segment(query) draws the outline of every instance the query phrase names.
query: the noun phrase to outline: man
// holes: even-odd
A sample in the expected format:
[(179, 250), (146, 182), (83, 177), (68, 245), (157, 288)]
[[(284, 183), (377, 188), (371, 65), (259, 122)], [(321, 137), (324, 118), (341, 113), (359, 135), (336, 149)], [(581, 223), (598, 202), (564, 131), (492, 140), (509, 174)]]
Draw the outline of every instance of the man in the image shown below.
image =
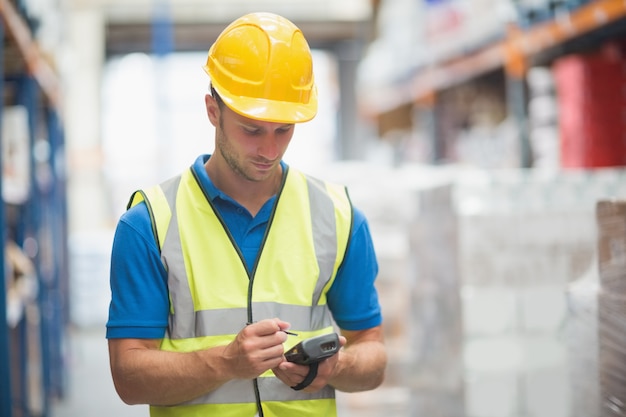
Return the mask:
[[(158, 186), (135, 193), (118, 224), (112, 250), (111, 273), (112, 298), (107, 329), (112, 377), (118, 394), (127, 404), (150, 404), (150, 416), (336, 416), (335, 389), (348, 392), (374, 389), (382, 383), (387, 358), (383, 342), (382, 319), (374, 282), (378, 268), (369, 230), (363, 214), (352, 206), (343, 187), (317, 180), (289, 167), (281, 160), (293, 135), (295, 124), (313, 119), (318, 108), (309, 47), (300, 30), (287, 19), (270, 13), (253, 13), (237, 19), (224, 30), (210, 50), (205, 69), (211, 80), (211, 93), (204, 96), (208, 118), (215, 127), (215, 152), (198, 158), (188, 171)], [(285, 361), (284, 350), (307, 338), (332, 332), (339, 327), (341, 350), (313, 367)]]

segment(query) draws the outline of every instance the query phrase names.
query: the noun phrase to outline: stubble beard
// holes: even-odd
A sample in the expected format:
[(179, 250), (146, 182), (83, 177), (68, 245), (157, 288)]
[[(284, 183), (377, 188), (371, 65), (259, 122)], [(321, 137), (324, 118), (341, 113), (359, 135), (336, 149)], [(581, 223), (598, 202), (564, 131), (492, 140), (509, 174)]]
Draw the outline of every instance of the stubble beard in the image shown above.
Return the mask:
[(265, 180), (266, 178), (261, 178), (250, 173), (246, 168), (243, 161), (240, 159), (238, 154), (227, 137), (224, 132), (222, 121), (220, 117), (220, 128), (216, 136), (216, 143), (217, 149), (231, 170), (246, 180), (253, 182), (259, 182)]
[(246, 171), (240, 162), (238, 158), (236, 153), (228, 140), (222, 132), (218, 132), (217, 137), (217, 147), (218, 151), (226, 162), (230, 169), (237, 174), (247, 180), (252, 181), (256, 181), (256, 179), (250, 176)]

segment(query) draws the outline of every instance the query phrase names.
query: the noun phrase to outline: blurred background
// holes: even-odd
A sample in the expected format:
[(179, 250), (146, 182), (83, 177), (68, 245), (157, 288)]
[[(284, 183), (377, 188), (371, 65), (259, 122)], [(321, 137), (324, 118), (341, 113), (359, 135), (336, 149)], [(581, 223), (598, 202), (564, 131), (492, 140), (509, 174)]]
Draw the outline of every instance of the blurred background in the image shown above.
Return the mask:
[(203, 99), (209, 81), (202, 69), (209, 46), (228, 23), (248, 11), (269, 11), (285, 15), (301, 28), (312, 47), (321, 108), (316, 119), (298, 127), (285, 161), (316, 176), (348, 184), (353, 202), (369, 217), (380, 264), (379, 291), (390, 358), (386, 382), (377, 391), (338, 396), (341, 416), (518, 417), (586, 417), (626, 415), (626, 3), (622, 0), (132, 0), (0, 0), (1, 142), (2, 237), (5, 254), (0, 260), (5, 282), (0, 291), (0, 363), (0, 417), (148, 416), (147, 406), (125, 406), (115, 394), (109, 372), (104, 326), (107, 318), (109, 258), (114, 227), (132, 191), (162, 181), (188, 167), (198, 154), (212, 152), (213, 130), (205, 115)]

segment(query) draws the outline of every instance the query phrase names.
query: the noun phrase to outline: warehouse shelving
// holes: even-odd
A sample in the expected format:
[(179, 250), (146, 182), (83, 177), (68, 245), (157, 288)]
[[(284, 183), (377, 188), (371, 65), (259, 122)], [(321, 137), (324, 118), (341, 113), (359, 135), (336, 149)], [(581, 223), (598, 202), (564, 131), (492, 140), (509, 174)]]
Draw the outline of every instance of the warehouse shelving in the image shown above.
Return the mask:
[[(503, 23), (500, 29), (478, 44), (456, 46), (458, 52), (423, 62), (399, 81), (389, 83), (377, 89), (376, 94), (368, 96), (359, 104), (363, 117), (376, 121), (389, 132), (414, 123), (406, 118), (414, 118), (415, 112), (398, 111), (410, 107), (416, 110), (422, 127), (430, 140), (429, 144), (431, 163), (439, 163), (448, 159), (443, 142), (438, 127), (438, 108), (444, 94), (453, 89), (474, 84), (496, 74), (504, 80), (505, 101), (509, 116), (517, 122), (519, 141), (519, 167), (531, 167), (533, 158), (528, 129), (528, 94), (526, 80), (528, 70), (534, 66), (550, 66), (555, 60), (568, 54), (596, 49), (610, 39), (616, 39), (626, 34), (626, 0), (592, 0), (580, 5), (562, 10), (552, 18), (528, 25), (519, 22)], [(398, 114), (406, 115), (398, 118)]]
[(20, 51), (30, 74), (34, 77), (52, 105), (58, 111), (60, 108), (60, 93), (59, 80), (57, 75), (46, 60), (39, 49), (38, 44), (34, 41), (31, 30), (13, 5), (9, 0), (0, 0), (0, 13), (5, 30), (13, 40)]
[[(4, 198), (0, 210), (2, 221), (0, 241), (4, 249), (14, 243), (21, 260), (32, 266), (32, 274), (36, 283), (35, 290), (21, 298), (13, 296), (10, 302), (22, 309), (21, 314), (12, 316), (12, 325), (8, 325), (7, 309), (8, 297), (5, 284), (0, 292), (0, 318), (7, 324), (0, 327), (0, 366), (3, 370), (0, 383), (0, 415), (10, 417), (48, 416), (52, 398), (63, 396), (64, 390), (64, 364), (62, 347), (68, 315), (67, 308), (67, 234), (66, 179), (64, 160), (64, 137), (60, 106), (60, 82), (45, 53), (41, 51), (33, 35), (32, 22), (26, 15), (23, 2), (0, 1), (0, 32), (2, 40), (0, 91), (3, 99), (0, 103), (0, 125), (4, 120), (5, 108), (16, 106), (26, 111), (28, 183), (25, 198), (19, 201), (8, 201)], [(4, 283), (9, 283), (15, 277), (7, 276), (7, 265), (15, 260), (6, 256), (0, 256)], [(0, 176), (0, 192), (7, 176), (4, 167)], [(0, 133), (0, 148), (7, 143)], [(10, 151), (2, 149), (3, 158)]]
[(504, 38), (477, 49), (473, 52), (464, 54), (442, 62), (437, 62), (418, 72), (412, 79), (412, 98), (418, 101), (429, 96), (435, 92), (464, 82), (499, 68), (504, 68), (510, 76), (523, 77), (528, 60), (537, 55), (603, 28), (610, 24), (626, 19), (626, 0), (596, 0), (582, 6), (559, 18), (534, 25), (527, 29), (523, 29), (513, 26), (508, 31)]

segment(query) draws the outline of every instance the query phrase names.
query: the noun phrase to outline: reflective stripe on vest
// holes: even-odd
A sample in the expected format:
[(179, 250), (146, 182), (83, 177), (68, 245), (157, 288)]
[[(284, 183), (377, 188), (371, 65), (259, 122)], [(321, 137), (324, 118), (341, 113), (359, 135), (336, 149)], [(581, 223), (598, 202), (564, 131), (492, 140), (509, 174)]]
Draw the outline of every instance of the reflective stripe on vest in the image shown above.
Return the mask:
[[(286, 349), (306, 337), (332, 331), (332, 319), (326, 304), (326, 294), (344, 257), (351, 229), (352, 209), (344, 188), (313, 179), (293, 170), (289, 170), (282, 186), (256, 264), (248, 274), (242, 256), (190, 170), (175, 179), (134, 196), (131, 205), (146, 199), (168, 277), (171, 307), (169, 327), (161, 348), (176, 351), (190, 351), (229, 343), (248, 321), (276, 317), (289, 321), (299, 337), (290, 337)], [(299, 412), (310, 411), (310, 415), (324, 415), (318, 411), (331, 409), (334, 416), (334, 391), (329, 387), (313, 395), (289, 389), (269, 371), (257, 380), (264, 409), (283, 409), (288, 415), (289, 404), (304, 403), (298, 405)], [(153, 407), (155, 415), (183, 415), (199, 406), (206, 415), (229, 415), (224, 408), (234, 407), (241, 411), (241, 404), (255, 402), (252, 381), (231, 381), (213, 392), (178, 407)]]

